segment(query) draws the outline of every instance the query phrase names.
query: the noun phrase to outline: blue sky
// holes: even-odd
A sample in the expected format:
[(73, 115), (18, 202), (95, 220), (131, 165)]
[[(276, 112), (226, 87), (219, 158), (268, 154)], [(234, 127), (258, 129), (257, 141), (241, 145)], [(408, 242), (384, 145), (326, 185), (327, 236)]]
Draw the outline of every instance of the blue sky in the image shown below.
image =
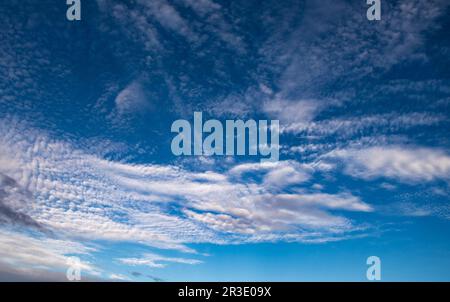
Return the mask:
[[(371, 23), (366, 19), (367, 1), (246, 1), (188, 0), (82, 1), (82, 21), (67, 22), (65, 1), (8, 1), (0, 5), (0, 280), (64, 280), (70, 256), (80, 257), (83, 280), (163, 281), (365, 281), (368, 257), (374, 255), (382, 260), (382, 281), (450, 280), (450, 186), (450, 70), (449, 1), (382, 1), (382, 20)], [(280, 161), (264, 164), (255, 156), (174, 156), (171, 151), (171, 124), (178, 119), (192, 120), (194, 111), (202, 111), (205, 119), (280, 120)]]

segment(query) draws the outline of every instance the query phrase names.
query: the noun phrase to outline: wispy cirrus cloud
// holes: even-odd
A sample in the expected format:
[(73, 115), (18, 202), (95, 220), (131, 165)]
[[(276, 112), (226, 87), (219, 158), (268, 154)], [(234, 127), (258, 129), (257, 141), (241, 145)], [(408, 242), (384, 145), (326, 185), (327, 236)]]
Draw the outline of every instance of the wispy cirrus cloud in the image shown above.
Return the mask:
[[(0, 236), (0, 270), (2, 274), (6, 272), (18, 276), (24, 276), (30, 280), (35, 279), (48, 280), (65, 280), (65, 274), (67, 269), (70, 265), (70, 257), (74, 255), (83, 256), (95, 252), (95, 248), (84, 245), (75, 241), (63, 239), (54, 239), (40, 235), (34, 236), (15, 231), (2, 229)], [(80, 261), (79, 267), (86, 275), (94, 278), (100, 275), (101, 270), (91, 263), (84, 261)]]
[(329, 152), (322, 157), (325, 159), (337, 160), (343, 164), (344, 172), (352, 176), (365, 179), (381, 178), (382, 177), (391, 179), (402, 182), (409, 182), (432, 181), (439, 180), (448, 181), (450, 173), (450, 157), (444, 150), (421, 147), (407, 146), (386, 146), (380, 147), (373, 147), (353, 149), (340, 149)]
[(163, 268), (169, 263), (175, 263), (188, 264), (193, 265), (202, 263), (202, 261), (194, 259), (183, 258), (173, 257), (167, 257), (155, 254), (147, 253), (141, 257), (137, 258), (121, 258), (117, 260), (125, 264), (132, 266), (147, 266), (153, 268)]
[[(416, 127), (423, 127), (437, 125), (444, 122), (448, 122), (448, 118), (444, 115), (436, 113), (414, 112), (401, 114), (395, 113), (390, 113), (370, 115), (345, 117), (313, 121), (312, 120), (289, 123), (281, 129), (283, 132), (295, 134), (302, 134), (306, 136), (318, 137), (324, 139), (330, 136), (346, 138), (354, 138), (359, 135), (376, 132), (378, 136), (384, 133), (394, 133), (407, 130)], [(298, 107), (302, 107), (300, 103)]]
[(402, 216), (415, 217), (439, 217), (445, 219), (450, 219), (450, 207), (446, 202), (438, 203), (420, 203), (408, 201), (402, 202), (395, 202), (383, 208), (380, 210), (390, 215)]
[[(306, 12), (301, 19), (295, 18), (288, 18), (280, 19), (274, 26), (271, 37), (267, 42), (262, 52), (267, 56), (267, 65), (278, 71), (280, 76), (278, 83), (284, 97), (299, 97), (299, 95), (318, 94), (320, 90), (333, 83), (358, 80), (365, 76), (386, 72), (399, 63), (414, 60), (425, 60), (426, 56), (421, 48), (425, 42), (425, 36), (428, 31), (436, 29), (439, 19), (446, 11), (448, 4), (445, 0), (426, 1), (416, 1), (398, 1), (391, 3), (385, 3), (383, 7), (383, 20), (374, 25), (367, 21), (364, 14), (354, 14), (359, 10), (365, 11), (364, 4), (341, 1), (327, 1), (319, 3), (312, 1), (304, 1), (303, 6), (299, 3), (291, 8)], [(290, 16), (291, 11), (285, 11), (283, 15)], [(319, 26), (316, 20), (321, 20)]]

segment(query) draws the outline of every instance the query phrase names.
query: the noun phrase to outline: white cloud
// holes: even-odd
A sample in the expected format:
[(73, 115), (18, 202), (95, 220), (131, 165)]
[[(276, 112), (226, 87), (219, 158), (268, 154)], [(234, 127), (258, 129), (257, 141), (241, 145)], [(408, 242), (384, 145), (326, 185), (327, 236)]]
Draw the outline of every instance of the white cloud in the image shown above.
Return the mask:
[[(69, 267), (70, 261), (70, 257), (74, 255), (88, 255), (96, 250), (95, 249), (73, 241), (56, 239), (51, 239), (44, 236), (33, 237), (25, 234), (2, 229), (0, 233), (0, 265), (2, 271), (7, 271), (23, 275), (32, 276), (46, 270), (53, 271), (61, 271), (65, 273)], [(81, 261), (79, 267), (84, 275), (96, 276), (100, 273), (98, 268), (85, 261)]]
[(354, 137), (368, 131), (377, 131), (378, 135), (385, 132), (409, 129), (415, 127), (436, 125), (446, 120), (445, 116), (438, 114), (423, 113), (417, 112), (400, 114), (398, 113), (392, 113), (369, 115), (354, 117), (326, 119), (326, 120), (301, 122), (288, 125), (282, 129), (285, 132), (293, 133), (297, 134), (301, 133), (308, 136), (318, 137), (337, 136), (344, 138)]
[[(34, 200), (31, 207), (24, 208), (25, 213), (47, 228), (68, 236), (93, 240), (126, 241), (137, 242), (159, 248), (176, 249), (187, 252), (194, 252), (185, 245), (192, 242), (222, 243), (227, 241), (240, 242), (250, 239), (242, 236), (261, 236), (260, 231), (267, 235), (286, 232), (291, 234), (312, 232), (317, 228), (323, 233), (340, 231), (341, 235), (356, 228), (350, 220), (334, 214), (333, 210), (370, 212), (371, 207), (352, 194), (280, 194), (279, 191), (287, 185), (293, 185), (305, 182), (313, 168), (309, 165), (292, 162), (245, 164), (237, 165), (224, 173), (190, 171), (173, 165), (133, 164), (106, 160), (92, 153), (86, 153), (79, 145), (76, 149), (70, 144), (49, 138), (46, 134), (13, 122), (2, 121), (0, 144), (0, 154), (6, 165), (0, 166), (0, 172), (14, 179), (22, 186), (31, 192)], [(241, 178), (242, 173), (261, 173), (262, 179), (249, 182)], [(180, 212), (172, 214), (165, 211), (167, 202), (180, 208)], [(226, 232), (232, 236), (222, 237), (222, 232)], [(286, 234), (277, 234), (281, 239)]]
[(142, 0), (137, 1), (142, 5), (144, 10), (146, 10), (150, 13), (151, 17), (157, 20), (163, 27), (175, 32), (183, 36), (189, 40), (193, 42), (198, 39), (197, 35), (191, 30), (189, 25), (185, 19), (184, 20), (174, 6), (170, 5), (167, 1), (163, 0), (148, 1)]
[(236, 165), (229, 170), (230, 175), (241, 177), (247, 173), (263, 173), (263, 184), (268, 188), (283, 188), (295, 184), (299, 184), (308, 181), (310, 178), (310, 174), (313, 170), (309, 165), (300, 163), (293, 161), (281, 161), (277, 162), (249, 163)]
[(268, 115), (280, 120), (280, 124), (282, 125), (301, 124), (311, 122), (316, 116), (320, 111), (324, 109), (324, 102), (317, 100), (304, 100), (290, 101), (278, 98), (265, 102), (263, 109)]
[(450, 177), (450, 156), (445, 152), (439, 149), (408, 146), (384, 146), (382, 147), (374, 147), (355, 149), (339, 149), (328, 153), (323, 156), (324, 159), (336, 159), (341, 161), (344, 165), (344, 172), (355, 177), (366, 179), (382, 177), (390, 178), (402, 182), (418, 182), (425, 181), (444, 180), (448, 181)]
[(181, 258), (173, 257), (167, 257), (151, 253), (145, 253), (142, 257), (138, 258), (123, 258), (117, 259), (122, 263), (133, 266), (148, 266), (152, 268), (162, 268), (168, 265), (166, 263), (176, 263), (193, 265), (202, 263), (202, 261), (194, 259)]
[(124, 281), (129, 281), (130, 279), (130, 278), (121, 274), (116, 274), (114, 273), (109, 275), (109, 279), (113, 280)]
[(285, 234), (308, 234), (312, 230), (320, 230), (322, 236), (327, 233), (344, 233), (352, 230), (356, 227), (346, 218), (330, 214), (328, 210), (335, 210), (370, 212), (373, 208), (356, 197), (349, 194), (343, 194), (335, 195), (319, 193), (301, 194), (272, 194), (266, 193), (245, 197), (240, 204), (240, 208), (222, 205), (221, 214), (214, 213), (214, 209), (205, 207), (202, 212), (184, 211), (188, 216), (222, 232), (244, 235), (252, 235), (245, 241), (253, 241), (263, 236), (275, 235), (278, 231)]
[(148, 107), (148, 101), (146, 98), (142, 85), (139, 81), (140, 80), (136, 80), (132, 82), (119, 93), (115, 99), (116, 108), (119, 114), (131, 113), (134, 112), (139, 111)]

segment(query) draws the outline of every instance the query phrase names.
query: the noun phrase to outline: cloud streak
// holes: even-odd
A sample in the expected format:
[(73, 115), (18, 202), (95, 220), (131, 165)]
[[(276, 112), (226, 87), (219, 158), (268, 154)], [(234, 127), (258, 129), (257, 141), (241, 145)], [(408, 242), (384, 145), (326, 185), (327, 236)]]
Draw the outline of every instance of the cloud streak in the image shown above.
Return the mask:
[(352, 176), (365, 179), (371, 179), (383, 177), (404, 182), (408, 182), (415, 183), (423, 181), (432, 181), (441, 180), (448, 181), (450, 173), (450, 156), (443, 150), (420, 147), (402, 146), (385, 146), (383, 147), (373, 147), (354, 149), (340, 149), (330, 152), (322, 157), (326, 159), (335, 159), (343, 163), (344, 167), (344, 172)]
[(165, 257), (160, 255), (148, 253), (139, 258), (121, 258), (117, 260), (131, 266), (147, 266), (153, 268), (164, 268), (169, 263), (173, 263), (186, 264), (193, 265), (202, 263), (200, 260), (183, 258), (171, 257)]

